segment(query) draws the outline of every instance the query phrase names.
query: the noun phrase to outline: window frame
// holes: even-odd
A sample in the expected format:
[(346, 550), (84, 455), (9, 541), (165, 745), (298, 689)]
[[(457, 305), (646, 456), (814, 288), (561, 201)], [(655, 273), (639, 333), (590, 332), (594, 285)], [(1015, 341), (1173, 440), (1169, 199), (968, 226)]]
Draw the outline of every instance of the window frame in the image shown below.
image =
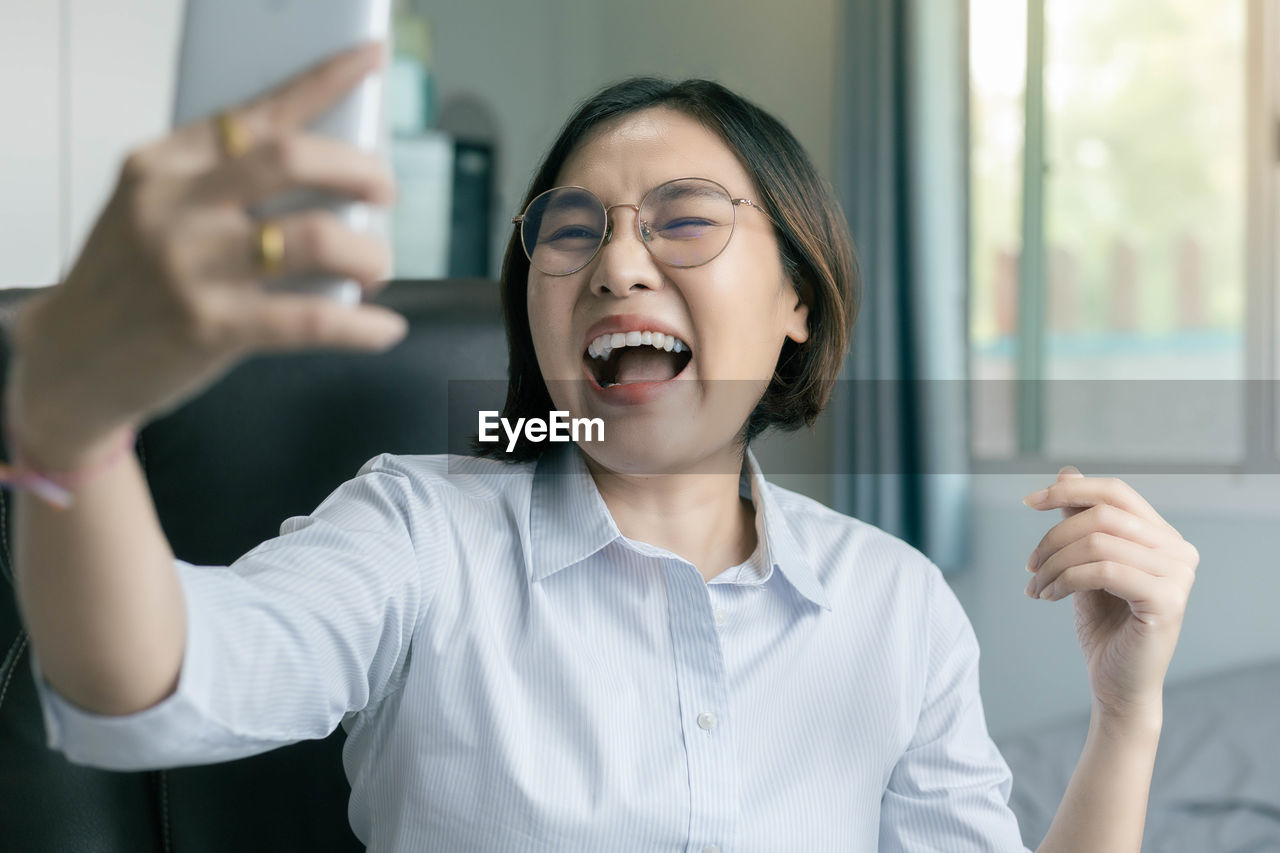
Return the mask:
[[(1280, 299), (1276, 298), (1280, 280), (1280, 114), (1280, 0), (1246, 0), (1246, 90), (1245, 377), (1258, 380), (1259, 394), (1245, 393), (1244, 458), (1236, 463), (1176, 463), (1180, 475), (1166, 475), (1169, 464), (1086, 457), (1059, 458), (1043, 452), (1043, 381), (1018, 382), (1019, 391), (1031, 390), (1016, 400), (1018, 452), (1012, 459), (992, 459), (976, 456), (970, 441), (970, 470), (977, 475), (1021, 475), (1028, 484), (1070, 463), (1086, 474), (1106, 476), (1106, 471), (1124, 468), (1126, 481), (1138, 486), (1153, 504), (1182, 509), (1213, 507), (1234, 513), (1280, 516), (1280, 479), (1254, 476), (1280, 473), (1280, 398), (1275, 389), (1280, 372)], [(1019, 266), (1016, 375), (1019, 379), (1039, 377), (1043, 368), (1044, 314), (1044, 29), (1044, 0), (1027, 0), (1027, 49), (1022, 210), (1022, 244)], [(976, 493), (979, 502), (996, 505), (1006, 502), (1009, 488), (1006, 477), (977, 476)], [(966, 226), (966, 247), (972, 252), (972, 224)], [(965, 40), (968, 45), (969, 14), (965, 14)]]

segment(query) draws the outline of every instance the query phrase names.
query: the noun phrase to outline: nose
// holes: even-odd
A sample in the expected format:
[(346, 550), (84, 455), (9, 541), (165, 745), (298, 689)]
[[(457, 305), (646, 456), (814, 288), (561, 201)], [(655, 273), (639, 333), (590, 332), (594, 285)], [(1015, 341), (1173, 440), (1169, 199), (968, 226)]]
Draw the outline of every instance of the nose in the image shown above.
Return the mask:
[[(592, 293), (599, 295), (607, 291), (620, 298), (637, 288), (655, 290), (662, 288), (663, 275), (640, 235), (639, 204), (619, 203), (606, 207), (607, 228), (603, 244), (599, 250), (590, 279)], [(614, 208), (630, 208), (633, 214), (630, 218), (614, 212)]]

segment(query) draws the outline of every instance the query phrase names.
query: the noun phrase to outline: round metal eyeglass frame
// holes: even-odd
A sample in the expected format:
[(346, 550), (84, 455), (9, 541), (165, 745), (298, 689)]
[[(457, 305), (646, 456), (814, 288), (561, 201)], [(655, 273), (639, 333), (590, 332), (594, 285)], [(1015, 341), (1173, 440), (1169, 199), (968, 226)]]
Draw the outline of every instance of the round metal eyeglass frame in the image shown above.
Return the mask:
[[(709, 263), (721, 254), (728, 246), (736, 229), (736, 214), (739, 206), (749, 206), (759, 211), (776, 227), (777, 223), (762, 206), (747, 198), (735, 197), (720, 183), (711, 179), (691, 176), (666, 181), (649, 190), (639, 203), (617, 203), (607, 206), (590, 190), (577, 184), (551, 188), (534, 197), (526, 207), (525, 212), (512, 218), (511, 223), (520, 226), (520, 242), (523, 250), (532, 266), (547, 275), (561, 277), (574, 274), (589, 265), (599, 253), (600, 249), (610, 241), (613, 231), (613, 223), (610, 214), (615, 207), (629, 207), (636, 211), (635, 226), (637, 236), (651, 256), (660, 263), (678, 268), (692, 268)], [(640, 210), (652, 194), (672, 184), (683, 181), (698, 181), (714, 185), (722, 191), (731, 203), (734, 215), (730, 233), (723, 246), (712, 256), (695, 264), (682, 265), (669, 263), (654, 255), (650, 243), (652, 236), (647, 230), (640, 218)], [(605, 218), (605, 229), (596, 248), (582, 264), (568, 272), (554, 273), (543, 270), (535, 264), (529, 251), (524, 226), (529, 210), (542, 198), (552, 192), (567, 189), (575, 189), (584, 191), (599, 203)]]

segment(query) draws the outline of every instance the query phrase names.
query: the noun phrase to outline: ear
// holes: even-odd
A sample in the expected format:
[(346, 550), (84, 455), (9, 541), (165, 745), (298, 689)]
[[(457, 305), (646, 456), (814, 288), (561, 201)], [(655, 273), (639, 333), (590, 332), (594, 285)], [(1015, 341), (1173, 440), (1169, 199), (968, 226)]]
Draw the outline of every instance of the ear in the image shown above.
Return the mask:
[(791, 279), (792, 293), (786, 296), (787, 304), (791, 306), (786, 322), (787, 337), (800, 345), (809, 339), (809, 307), (812, 302), (813, 291), (809, 283), (796, 276)]

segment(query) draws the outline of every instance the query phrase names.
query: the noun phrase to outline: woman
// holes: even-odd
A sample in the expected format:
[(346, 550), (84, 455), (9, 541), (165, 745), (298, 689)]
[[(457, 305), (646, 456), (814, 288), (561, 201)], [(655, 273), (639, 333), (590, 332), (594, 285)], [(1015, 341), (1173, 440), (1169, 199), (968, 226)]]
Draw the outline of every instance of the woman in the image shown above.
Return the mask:
[[(1023, 849), (1007, 803), (1010, 775), (986, 733), (978, 692), (974, 633), (935, 566), (900, 540), (765, 482), (746, 443), (764, 428), (812, 422), (825, 400), (857, 311), (852, 256), (835, 206), (792, 136), (764, 113), (715, 85), (631, 80), (603, 92), (572, 117), (535, 178), (507, 254), (503, 280), (511, 354), (510, 419), (560, 410), (605, 421), (606, 441), (516, 446), (508, 461), (378, 456), (306, 518), (296, 518), (228, 569), (195, 568), (173, 558), (128, 445), (138, 423), (192, 395), (247, 352), (313, 346), (385, 349), (403, 335), (403, 320), (373, 305), (351, 308), (259, 290), (264, 273), (320, 269), (356, 278), (370, 291), (387, 265), (382, 248), (319, 213), (282, 220), (285, 254), (274, 258), (245, 205), (296, 184), (385, 203), (391, 182), (373, 158), (298, 130), (378, 62), (374, 48), (347, 54), (223, 120), (191, 126), (129, 158), (118, 189), (68, 280), (22, 314), (16, 334), (9, 422), (30, 469), (62, 472), (74, 503), (62, 510), (25, 496), (18, 505), (17, 584), (52, 744), (80, 762), (123, 768), (220, 761), (347, 727), (352, 826), (371, 850), (566, 850)], [(1029, 505), (1064, 511), (1028, 561), (1033, 597), (1073, 595), (1095, 699), (1090, 737), (1043, 850), (1138, 850), (1161, 715), (1161, 690), (1199, 555), (1130, 487), (1067, 470)]]

